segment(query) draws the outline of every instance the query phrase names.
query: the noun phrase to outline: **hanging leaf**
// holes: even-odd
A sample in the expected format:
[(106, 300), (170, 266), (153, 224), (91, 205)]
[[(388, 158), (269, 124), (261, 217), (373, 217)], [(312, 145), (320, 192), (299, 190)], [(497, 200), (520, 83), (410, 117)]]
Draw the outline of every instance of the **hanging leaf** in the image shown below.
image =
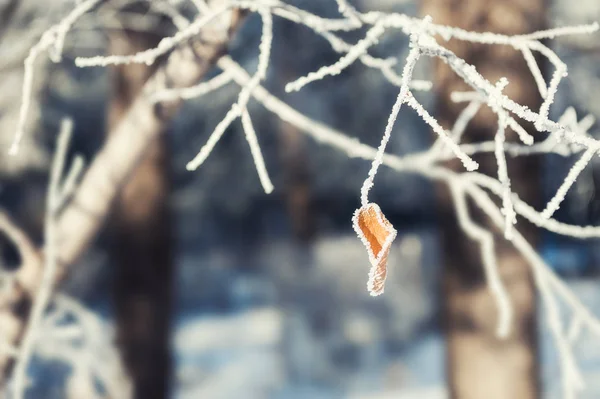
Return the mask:
[(384, 286), (387, 273), (387, 260), (391, 245), (396, 236), (397, 232), (392, 225), (385, 217), (376, 203), (369, 203), (356, 210), (353, 217), (353, 226), (358, 236), (366, 247), (371, 265), (367, 287), (369, 292), (373, 297), (382, 294), (384, 290)]

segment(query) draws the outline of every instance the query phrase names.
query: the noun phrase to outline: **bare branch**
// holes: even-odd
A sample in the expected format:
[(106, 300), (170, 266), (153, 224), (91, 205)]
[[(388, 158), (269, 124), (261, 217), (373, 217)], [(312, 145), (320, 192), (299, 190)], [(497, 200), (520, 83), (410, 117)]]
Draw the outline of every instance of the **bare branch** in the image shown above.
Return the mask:
[[(148, 81), (140, 97), (136, 99), (130, 109), (94, 159), (70, 201), (53, 224), (51, 237), (53, 242), (51, 253), (51, 272), (40, 273), (42, 259), (38, 258), (20, 268), (16, 276), (21, 290), (11, 295), (10, 304), (35, 295), (36, 289), (50, 280), (50, 287), (56, 283), (89, 245), (101, 227), (120, 188), (127, 180), (148, 147), (161, 132), (178, 109), (179, 102), (172, 102), (167, 105), (157, 105), (149, 98), (151, 93), (168, 89), (184, 88), (194, 84), (211, 68), (217, 56), (221, 55), (229, 35), (221, 29), (230, 30), (230, 25), (204, 29), (192, 44), (173, 51), (165, 62)], [(9, 344), (16, 343), (25, 329), (25, 323), (21, 315), (14, 313), (10, 306), (1, 306), (0, 319), (4, 325), (13, 326), (2, 334)], [(30, 249), (35, 248), (6, 221), (5, 227), (15, 238), (25, 254), (38, 253)], [(0, 369), (5, 376), (8, 360), (0, 354)], [(26, 340), (26, 355), (30, 350), (32, 337)], [(39, 310), (30, 317), (38, 319)], [(22, 386), (22, 377), (19, 377), (17, 386)], [(235, 17), (231, 20), (239, 24), (239, 19)], [(45, 307), (39, 304), (38, 309)], [(131, 131), (137, 132), (132, 136)]]
[(52, 294), (56, 279), (58, 257), (56, 245), (56, 218), (60, 203), (60, 181), (62, 176), (69, 143), (73, 127), (71, 119), (65, 119), (62, 124), (50, 176), (50, 180), (46, 202), (46, 215), (44, 236), (44, 267), (40, 286), (35, 295), (27, 326), (21, 345), (14, 372), (13, 389), (13, 394), (16, 399), (23, 399), (26, 389), (27, 369), (39, 332), (39, 325)]

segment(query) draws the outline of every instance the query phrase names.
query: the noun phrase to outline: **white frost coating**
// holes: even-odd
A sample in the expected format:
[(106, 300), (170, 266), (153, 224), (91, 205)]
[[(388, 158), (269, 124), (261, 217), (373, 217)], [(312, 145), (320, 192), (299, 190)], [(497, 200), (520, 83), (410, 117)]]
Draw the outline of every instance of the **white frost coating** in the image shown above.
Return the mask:
[(527, 64), (527, 65), (531, 72), (538, 87), (539, 93), (544, 100), (547, 97), (548, 91), (543, 75), (530, 49), (523, 45), (520, 49)]
[(421, 80), (417, 80), (415, 79), (410, 82), (409, 88), (416, 91), (427, 91), (431, 90), (433, 86), (433, 82), (429, 81)]
[(512, 203), (511, 194), (511, 186), (508, 174), (504, 149), (506, 121), (504, 117), (500, 116), (498, 130), (495, 139), (495, 154), (498, 166), (498, 178), (502, 185), (503, 189), (502, 202), (503, 206), (502, 211), (505, 216), (505, 227), (504, 234), (506, 239), (511, 239), (512, 237), (513, 225), (516, 224), (516, 214)]
[(127, 55), (123, 56), (119, 55), (88, 57), (77, 57), (74, 64), (79, 67), (86, 67), (116, 65), (135, 63), (143, 63), (149, 65), (153, 64), (157, 58), (167, 53), (183, 42), (199, 34), (202, 28), (232, 8), (233, 4), (226, 4), (214, 10), (209, 14), (198, 19), (183, 30), (178, 31), (175, 35), (171, 37), (163, 38), (155, 48), (139, 52), (133, 55)]
[[(114, 329), (105, 321), (95, 313), (85, 307), (75, 299), (58, 293), (54, 296), (53, 306), (47, 313), (40, 328), (45, 332), (36, 344), (36, 355), (46, 361), (59, 362), (72, 366), (72, 373), (66, 388), (68, 397), (98, 398), (102, 397), (119, 398), (128, 398), (132, 396), (132, 388), (117, 348), (114, 344)], [(75, 387), (81, 387), (87, 385), (84, 395), (79, 389), (71, 391)]]
[(574, 183), (577, 178), (593, 157), (597, 152), (598, 148), (588, 148), (578, 161), (573, 166), (569, 171), (565, 179), (557, 191), (554, 197), (550, 200), (542, 213), (542, 217), (548, 219), (553, 215), (555, 211), (559, 209), (560, 205), (568, 191)]
[[(33, 87), (33, 75), (36, 58), (45, 51), (48, 51), (52, 60), (56, 62), (60, 61), (63, 47), (64, 39), (71, 27), (81, 16), (93, 8), (100, 0), (89, 0), (83, 2), (76, 7), (60, 22), (52, 27), (44, 33), (37, 44), (31, 48), (27, 57), (24, 63), (24, 79), (22, 91), (22, 98), (18, 122), (15, 135), (9, 151), (10, 156), (18, 154), (20, 144), (25, 133), (26, 123), (29, 110), (31, 103), (31, 98)], [(51, 46), (55, 46), (54, 53), (50, 52)]]
[(548, 117), (549, 109), (554, 100), (554, 97), (558, 89), (558, 85), (559, 85), (562, 78), (567, 76), (567, 70), (566, 66), (558, 68), (554, 73), (552, 77), (550, 83), (545, 99), (541, 106), (539, 111), (540, 117), (536, 123), (536, 129), (541, 130), (542, 128), (542, 118), (547, 119)]
[(476, 91), (455, 91), (450, 94), (451, 101), (456, 103), (467, 102), (485, 102), (486, 98), (485, 96)]
[(473, 101), (460, 113), (452, 129), (451, 134), (451, 138), (455, 143), (459, 143), (466, 128), (468, 124), (473, 118), (481, 108), (481, 103), (477, 101)]
[(420, 53), (418, 48), (414, 46), (409, 53), (403, 73), (404, 78), (402, 86), (398, 96), (390, 114), (388, 120), (380, 146), (379, 144), (377, 155), (373, 162), (367, 178), (364, 182), (361, 188), (361, 203), (364, 207), (368, 202), (368, 194), (373, 185), (373, 181), (379, 167), (381, 165), (384, 152), (391, 135), (394, 124), (401, 107), (405, 100), (405, 98), (409, 91), (408, 85), (414, 66), (419, 59)]
[(202, 97), (202, 96), (220, 88), (231, 82), (232, 79), (230, 75), (226, 73), (222, 73), (209, 80), (188, 88), (164, 90), (154, 93), (150, 96), (150, 100), (154, 102), (173, 101), (180, 99), (189, 99)]
[(46, 209), (44, 231), (44, 268), (39, 290), (33, 301), (32, 308), (16, 362), (14, 372), (13, 398), (22, 399), (25, 395), (27, 384), (27, 369), (37, 340), (41, 331), (39, 327), (53, 291), (56, 271), (58, 266), (58, 255), (56, 247), (56, 218), (61, 205), (60, 201), (63, 195), (60, 191), (66, 157), (73, 126), (72, 120), (64, 118), (58, 137), (55, 156), (53, 161), (46, 201)]
[[(588, 114), (578, 122), (577, 127), (581, 132), (587, 132), (594, 124), (596, 120), (593, 114)], [(576, 115), (575, 118), (575, 122), (577, 122), (576, 119)]]
[(562, 79), (567, 76), (567, 67), (554, 52), (540, 42), (535, 42), (530, 45), (530, 49), (538, 51), (547, 58), (556, 69), (552, 77), (543, 102), (539, 110), (540, 117), (535, 123), (536, 130), (541, 130), (543, 119), (547, 119), (550, 105), (552, 104), (559, 85)]
[(259, 13), (262, 19), (263, 25), (260, 45), (259, 46), (259, 57), (257, 71), (248, 85), (243, 87), (238, 100), (238, 104), (240, 107), (245, 109), (253, 90), (260, 82), (266, 78), (269, 62), (273, 37), (273, 22), (272, 15), (264, 9), (259, 9), (258, 13)]
[(285, 87), (286, 92), (297, 91), (309, 83), (322, 79), (327, 76), (337, 75), (354, 62), (371, 47), (377, 43), (380, 36), (386, 31), (383, 23), (377, 24), (367, 32), (366, 36), (348, 51), (346, 55), (341, 58), (338, 62), (329, 66), (325, 66), (321, 68), (316, 72), (312, 72), (307, 75), (287, 84)]
[(528, 41), (533, 40), (553, 39), (560, 36), (571, 35), (590, 34), (598, 31), (599, 27), (598, 23), (596, 22), (590, 24), (562, 27), (549, 29), (536, 32), (529, 34), (518, 36), (521, 38)]
[(237, 119), (241, 114), (240, 107), (234, 104), (225, 117), (214, 129), (207, 142), (193, 159), (187, 163), (186, 168), (187, 170), (192, 171), (200, 167), (208, 157), (227, 129), (235, 119)]
[(481, 256), (488, 285), (495, 298), (496, 304), (498, 311), (498, 323), (496, 332), (497, 338), (506, 338), (510, 332), (513, 315), (513, 309), (508, 295), (500, 277), (496, 260), (493, 235), (490, 232), (478, 225), (470, 218), (465, 195), (462, 189), (460, 180), (456, 180), (450, 186), (451, 193), (453, 197), (458, 221), (460, 226), (471, 239), (479, 242), (481, 252)]
[(418, 115), (422, 117), (424, 121), (428, 124), (439, 137), (443, 143), (447, 145), (458, 159), (460, 159), (464, 166), (469, 171), (477, 170), (478, 164), (462, 151), (460, 147), (453, 141), (449, 135), (437, 121), (437, 120), (426, 111), (421, 104), (417, 102), (411, 94), (406, 104), (408, 105), (417, 111)]
[[(496, 98), (491, 98), (488, 102), (493, 111), (497, 113), (498, 117), (498, 129), (495, 138), (495, 149), (494, 153), (498, 167), (498, 179), (503, 186), (502, 203), (503, 207), (502, 212), (505, 216), (505, 222), (504, 235), (506, 239), (511, 240), (513, 233), (513, 225), (517, 222), (512, 200), (511, 184), (508, 174), (506, 159), (504, 147), (505, 143), (505, 134), (507, 125), (508, 125), (506, 112), (499, 108)], [(496, 85), (494, 95), (499, 96), (508, 83), (507, 78), (501, 78)]]
[(274, 188), (267, 172), (263, 157), (250, 116), (247, 110), (242, 112), (241, 119), (245, 134), (246, 139), (248, 142), (258, 175), (262, 186), (266, 194), (270, 194)]
[[(450, 138), (453, 143), (459, 143), (466, 128), (470, 122), (480, 109), (481, 105), (481, 102), (474, 100), (464, 109), (460, 113), (455, 122), (450, 134)], [(440, 136), (433, 144), (429, 152), (431, 156), (439, 159), (443, 156), (448, 154), (448, 155), (452, 156), (452, 151), (443, 151), (445, 142)]]
[[(530, 263), (533, 270), (534, 279), (540, 293), (542, 304), (545, 308), (549, 326), (559, 353), (561, 367), (563, 372), (563, 385), (564, 397), (571, 398), (575, 397), (576, 392), (584, 388), (584, 382), (577, 364), (562, 327), (559, 305), (556, 301), (557, 296), (570, 304), (572, 311), (576, 313), (578, 317), (586, 319), (589, 327), (600, 333), (600, 324), (596, 318), (579, 302), (529, 244), (520, 234), (516, 233), (512, 241), (515, 246)], [(493, 220), (496, 225), (502, 225), (502, 216), (489, 197), (480, 189), (474, 186), (469, 190), (480, 208)]]
[[(600, 227), (596, 226), (576, 226), (563, 223), (551, 218), (547, 219), (542, 217), (540, 212), (537, 211), (532, 207), (523, 201), (514, 193), (512, 199), (516, 212), (535, 225), (546, 230), (565, 236), (583, 239), (594, 238), (600, 238)], [(489, 176), (478, 173), (470, 173), (464, 176), (465, 180), (469, 180), (475, 185), (489, 190), (496, 195), (501, 196), (503, 191), (502, 186), (499, 181)]]
[[(217, 126), (209, 138), (208, 142), (203, 146), (199, 152), (186, 166), (187, 170), (195, 170), (203, 164), (231, 123), (245, 112), (247, 104), (254, 88), (266, 77), (268, 67), (273, 36), (273, 27), (272, 14), (262, 9), (258, 11), (262, 18), (263, 22), (263, 26), (260, 46), (259, 61), (257, 71), (248, 84), (243, 87), (238, 97), (237, 103), (233, 104), (223, 120)], [(262, 172), (258, 171), (259, 175)]]
[(336, 0), (338, 7), (339, 12), (351, 21), (353, 21), (359, 28), (361, 25), (361, 23), (357, 10), (352, 6), (345, 0)]
[(534, 138), (513, 118), (507, 115), (506, 116), (508, 125), (512, 130), (516, 132), (520, 140), (525, 144), (530, 146), (534, 144)]

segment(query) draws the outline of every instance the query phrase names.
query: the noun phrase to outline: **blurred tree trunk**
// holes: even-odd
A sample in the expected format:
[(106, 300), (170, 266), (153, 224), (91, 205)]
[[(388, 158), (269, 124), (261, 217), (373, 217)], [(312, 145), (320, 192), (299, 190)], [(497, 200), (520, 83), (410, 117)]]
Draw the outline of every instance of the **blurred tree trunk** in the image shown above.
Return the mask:
[(312, 207), (312, 176), (309, 167), (310, 163), (308, 159), (306, 137), (295, 127), (285, 122), (280, 122), (279, 150), (281, 155), (282, 171), (284, 178), (284, 196), (294, 239), (298, 241), (301, 245), (310, 244), (315, 237), (315, 216)]
[[(281, 165), (281, 172), (284, 178), (283, 185), (283, 195), (290, 222), (293, 237), (302, 247), (311, 244), (316, 234), (316, 217), (313, 207), (313, 179), (307, 147), (308, 143), (307, 138), (294, 126), (284, 121), (280, 121), (278, 127), (280, 131), (277, 137), (279, 157)], [(280, 49), (276, 52), (278, 80), (282, 87), (297, 76), (301, 75), (290, 54), (290, 49), (280, 45)], [(288, 29), (289, 25), (282, 25), (287, 28), (280, 31), (281, 36), (286, 38), (284, 43), (288, 44), (294, 40), (289, 38), (290, 33)]]
[[(515, 311), (511, 334), (506, 340), (496, 339), (497, 312), (494, 300), (488, 290), (477, 244), (465, 236), (458, 226), (449, 192), (446, 187), (439, 187), (438, 194), (444, 250), (443, 299), (444, 325), (447, 336), (447, 360), (449, 389), (452, 398), (469, 399), (535, 398), (539, 396), (537, 359), (536, 296), (530, 269), (526, 262), (481, 213), (475, 206), (470, 206), (470, 211), (476, 221), (496, 234), (496, 249), (501, 277), (509, 293)], [(431, 15), (435, 23), (450, 25), (474, 31), (488, 31), (507, 34), (519, 34), (543, 29), (545, 20), (545, 0), (423, 0), (422, 15)], [(449, 48), (476, 68), (493, 83), (503, 76), (510, 81), (504, 92), (513, 99), (534, 109), (539, 108), (541, 100), (533, 78), (521, 54), (510, 47), (471, 44), (451, 41)], [(540, 198), (539, 159), (531, 157), (508, 159), (509, 175), (512, 180), (512, 188), (522, 199), (538, 208)], [(439, 62), (435, 66), (435, 79), (437, 94), (437, 114), (445, 127), (450, 128), (464, 105), (451, 103), (450, 92), (469, 89), (446, 65)], [(497, 129), (497, 117), (485, 106), (465, 132), (464, 141), (475, 142), (492, 139)], [(476, 158), (482, 172), (496, 177), (497, 168), (494, 156), (487, 155)], [(535, 246), (537, 233), (534, 227), (519, 218), (517, 228)], [(514, 140), (514, 132), (508, 132), (508, 140)], [(459, 162), (453, 162), (453, 167), (460, 168)], [(532, 126), (524, 125), (530, 131)]]
[[(169, 145), (164, 130), (152, 144), (116, 199), (110, 221), (111, 259), (114, 266), (114, 294), (118, 327), (117, 341), (125, 365), (133, 385), (134, 398), (168, 398), (171, 373), (170, 338), (170, 320), (173, 266), (172, 262), (171, 231), (168, 201), (169, 189)], [(112, 95), (108, 110), (108, 130), (112, 132), (138, 95), (149, 77), (153, 74), (155, 67), (142, 64), (115, 66), (111, 71)], [(124, 31), (110, 35), (110, 54), (131, 54), (157, 45), (161, 38), (151, 33)], [(136, 8), (133, 12), (146, 12)]]

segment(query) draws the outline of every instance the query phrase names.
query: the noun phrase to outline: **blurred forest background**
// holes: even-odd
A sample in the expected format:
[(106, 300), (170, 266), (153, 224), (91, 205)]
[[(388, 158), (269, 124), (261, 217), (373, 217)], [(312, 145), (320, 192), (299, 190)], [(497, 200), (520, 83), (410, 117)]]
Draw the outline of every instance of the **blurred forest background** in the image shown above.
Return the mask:
[[(268, 196), (262, 190), (240, 125), (233, 123), (201, 169), (189, 173), (185, 168), (237, 97), (239, 87), (232, 83), (202, 98), (186, 101), (162, 138), (128, 184), (102, 234), (58, 289), (66, 304), (88, 307), (94, 338), (82, 348), (95, 348), (96, 360), (111, 368), (119, 351), (139, 398), (363, 398), (447, 398), (457, 389), (448, 383), (445, 329), (447, 319), (443, 243), (445, 216), (435, 187), (425, 179), (381, 169), (372, 196), (399, 232), (390, 254), (386, 294), (373, 299), (365, 289), (369, 259), (351, 227), (351, 216), (359, 204), (360, 187), (371, 165), (313, 141), (251, 101), (249, 106), (275, 191)], [(65, 44), (65, 60), (57, 64), (41, 60), (36, 66), (34, 106), (30, 118), (31, 131), (18, 157), (5, 156), (17, 122), (25, 57), (42, 32), (65, 15), (73, 1), (2, 0), (0, 8), (0, 204), (38, 243), (42, 239), (48, 168), (62, 117), (73, 117), (75, 129), (70, 151), (91, 159), (139, 89), (152, 67), (76, 68), (72, 58), (109, 53), (127, 54), (156, 45), (160, 38), (174, 31), (162, 3), (172, 3), (186, 11), (184, 1), (109, 1), (76, 23)], [(285, 83), (339, 58), (327, 42), (307, 29), (275, 17), (272, 58), (265, 87), (298, 110), (372, 146), (377, 146), (398, 91), (375, 70), (356, 64), (339, 75), (311, 85), (292, 95), (283, 91)], [(507, 3), (543, 5), (519, 34), (547, 27), (600, 22), (600, 2), (593, 0), (504, 1), (353, 0), (358, 10), (396, 11), (415, 16), (430, 12), (436, 22), (459, 26), (471, 23), (466, 10), (446, 21), (434, 9), (453, 2), (482, 15)], [(580, 118), (588, 114), (600, 118), (600, 37), (596, 34), (556, 40), (548, 43), (569, 66), (569, 77), (561, 85), (550, 115), (555, 121), (572, 105)], [(595, 240), (582, 241), (541, 233), (536, 242), (540, 252), (591, 310), (600, 315), (600, 247)], [(28, 398), (93, 398), (91, 387), (74, 378), (72, 363), (58, 345), (39, 345), (32, 364)], [(600, 225), (600, 166), (597, 159), (580, 177), (556, 216), (559, 220), (581, 225)], [(560, 398), (558, 361), (542, 316), (533, 329), (539, 369), (539, 388), (546, 398)], [(400, 155), (426, 149), (432, 143), (431, 131), (413, 111), (402, 110), (387, 151)], [(233, 36), (227, 51), (250, 72), (256, 68), (261, 25), (257, 15), (248, 15)], [(520, 177), (547, 202), (574, 161), (550, 154), (539, 159), (539, 173)], [(581, 397), (600, 398), (600, 343), (582, 339), (575, 348), (589, 387)], [(386, 35), (371, 53), (393, 54), (403, 61), (408, 51), (408, 38), (400, 32)], [(322, 16), (338, 16), (335, 0), (289, 0), (293, 4)], [(13, 247), (0, 236), (2, 271), (7, 274), (19, 263)], [(494, 30), (493, 18), (517, 18), (500, 11), (470, 24), (473, 31)], [(439, 107), (443, 96), (434, 90), (418, 96), (428, 108)], [(74, 320), (49, 314), (43, 331), (52, 331), (53, 322), (65, 328)], [(416, 70), (416, 79), (434, 80), (436, 65)], [(475, 64), (484, 53), (469, 54)]]

